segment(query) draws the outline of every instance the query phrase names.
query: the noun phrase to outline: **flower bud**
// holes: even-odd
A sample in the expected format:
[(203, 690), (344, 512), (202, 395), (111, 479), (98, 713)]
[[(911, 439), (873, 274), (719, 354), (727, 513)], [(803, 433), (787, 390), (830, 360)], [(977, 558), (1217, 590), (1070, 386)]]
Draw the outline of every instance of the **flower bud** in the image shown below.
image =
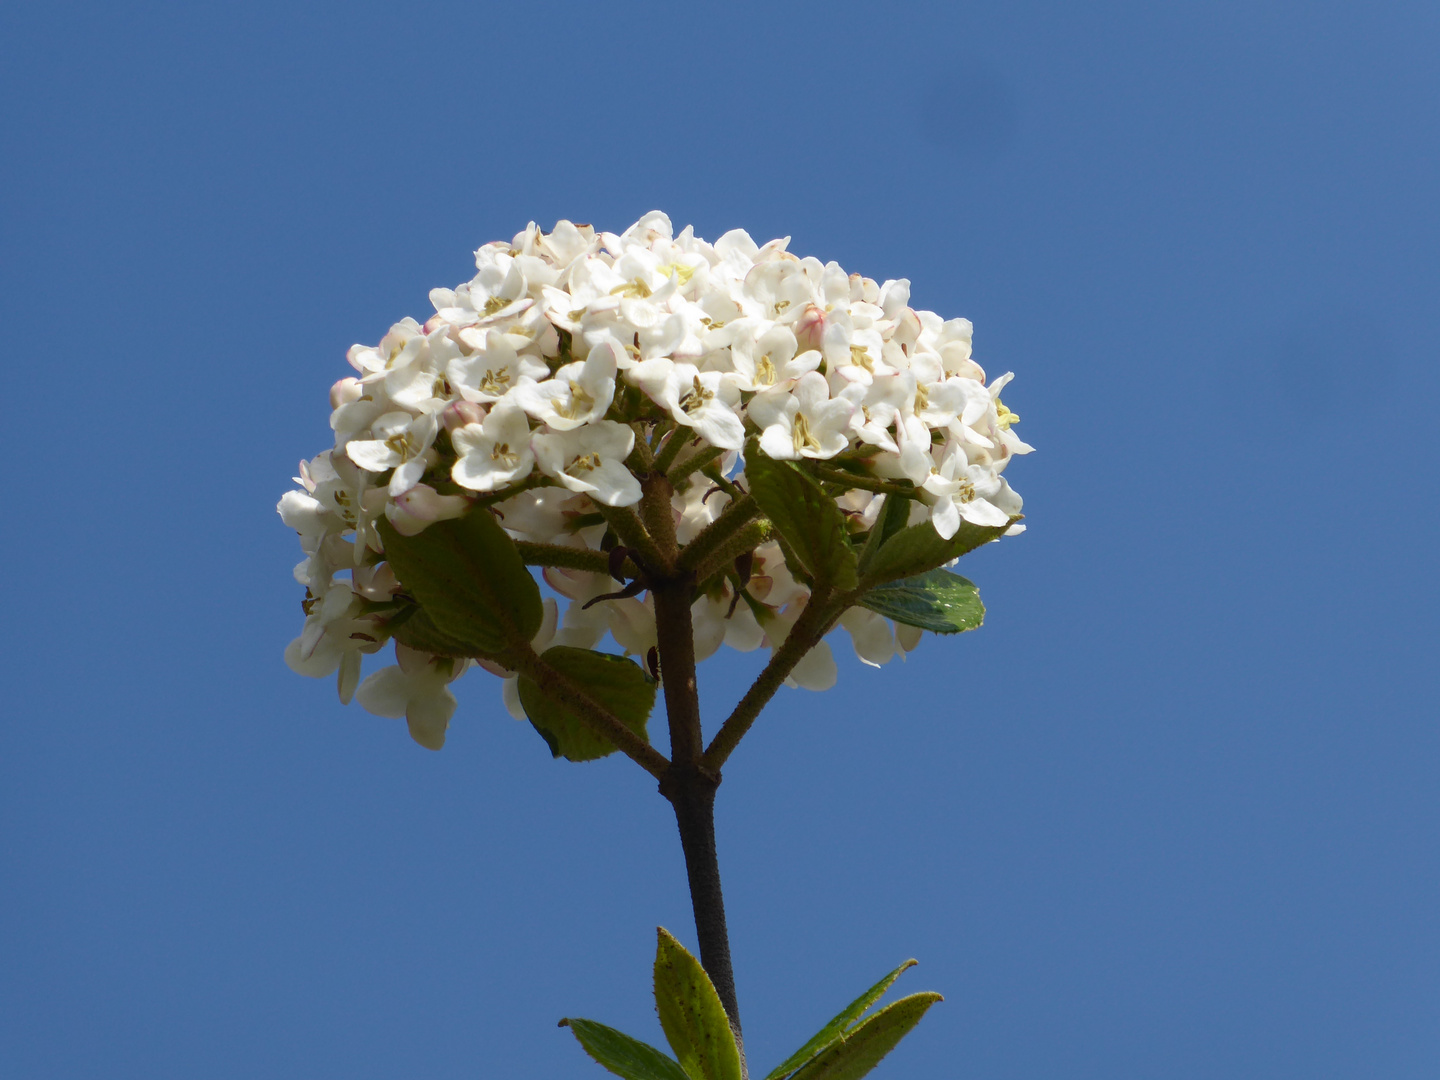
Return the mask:
[(343, 405), (357, 401), (364, 393), (363, 387), (359, 380), (353, 377), (347, 377), (338, 381), (331, 387), (329, 396), (332, 409), (336, 409)]
[(441, 415), (441, 421), (447, 432), (453, 432), (469, 424), (481, 424), (485, 417), (485, 408), (475, 403), (463, 400), (457, 400), (446, 406)]
[(791, 328), (796, 336), (800, 352), (819, 349), (826, 321), (826, 312), (816, 304), (809, 304)]
[(432, 522), (460, 517), (469, 506), (469, 501), (462, 496), (446, 496), (438, 494), (435, 489), (425, 484), (419, 484), (394, 499), (386, 506), (386, 514), (396, 531), (405, 536), (416, 535)]

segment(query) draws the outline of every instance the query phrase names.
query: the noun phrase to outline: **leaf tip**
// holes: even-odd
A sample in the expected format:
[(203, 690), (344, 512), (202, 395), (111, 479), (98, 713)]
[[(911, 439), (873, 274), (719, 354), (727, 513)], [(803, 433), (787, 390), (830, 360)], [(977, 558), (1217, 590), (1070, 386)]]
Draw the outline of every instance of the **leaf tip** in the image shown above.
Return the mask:
[(558, 1021), (557, 1027), (564, 1028), (570, 1026), (570, 1018), (563, 1018)]

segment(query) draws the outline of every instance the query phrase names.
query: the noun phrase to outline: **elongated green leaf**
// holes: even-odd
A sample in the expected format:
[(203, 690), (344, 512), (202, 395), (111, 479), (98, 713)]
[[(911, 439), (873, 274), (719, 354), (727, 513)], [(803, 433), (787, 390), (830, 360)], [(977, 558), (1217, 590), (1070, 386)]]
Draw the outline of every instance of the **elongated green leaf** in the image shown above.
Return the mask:
[[(654, 705), (657, 684), (639, 665), (626, 657), (580, 648), (557, 646), (544, 651), (542, 660), (609, 711), (627, 727), (643, 738), (647, 738), (647, 722)], [(578, 762), (601, 758), (617, 750), (613, 742), (594, 731), (578, 717), (545, 693), (542, 687), (526, 676), (521, 676), (518, 687), (521, 703), (532, 724), (549, 745), (553, 756)]]
[(667, 931), (660, 927), (654, 973), (654, 990), (660, 1022), (673, 1051), (690, 1080), (741, 1080), (739, 1052), (718, 994), (700, 963)]
[(881, 585), (862, 595), (860, 605), (898, 622), (943, 634), (961, 632), (979, 627), (983, 622), (985, 610), (976, 586), (967, 579), (949, 571), (937, 569), (922, 574)]
[(569, 1018), (561, 1021), (561, 1026), (568, 1026), (587, 1053), (597, 1062), (611, 1072), (627, 1080), (690, 1080), (677, 1062), (657, 1049), (608, 1026), (584, 1019)]
[(753, 442), (746, 451), (745, 474), (752, 495), (813, 579), (842, 591), (853, 588), (856, 582), (856, 555), (849, 541), (844, 514), (814, 479), (787, 462), (775, 461), (765, 456)]
[(928, 521), (901, 529), (885, 543), (867, 567), (865, 575), (867, 582), (880, 583), (914, 576), (939, 567), (1001, 536), (1009, 526), (985, 527), (962, 521), (955, 535), (949, 540), (942, 539)]
[(882, 1009), (833, 1043), (794, 1075), (794, 1080), (858, 1080), (867, 1074), (917, 1025), (931, 1005), (943, 999), (938, 993), (928, 992), (905, 997)]
[(917, 961), (909, 959), (868, 989), (831, 1020), (803, 1046), (768, 1074), (764, 1080), (781, 1080), (840, 1037), (872, 1005), (882, 996), (903, 972), (916, 965)]
[(512, 646), (528, 642), (539, 629), (544, 615), (539, 589), (512, 542), (488, 510), (478, 508), (457, 519), (436, 522), (414, 537), (401, 536), (384, 517), (377, 522), (387, 559), (406, 592), (413, 595), (440, 633), (472, 650), (467, 655), (496, 656)]

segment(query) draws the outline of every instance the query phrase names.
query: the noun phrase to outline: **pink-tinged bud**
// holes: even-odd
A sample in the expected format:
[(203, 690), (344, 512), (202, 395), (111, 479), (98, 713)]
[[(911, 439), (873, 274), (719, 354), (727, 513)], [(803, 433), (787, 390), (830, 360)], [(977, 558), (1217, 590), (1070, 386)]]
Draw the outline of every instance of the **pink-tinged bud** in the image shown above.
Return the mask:
[(469, 500), (462, 496), (440, 495), (430, 485), (418, 484), (386, 505), (386, 514), (396, 531), (405, 536), (416, 535), (433, 522), (460, 517), (469, 506)]
[(357, 401), (364, 394), (364, 389), (359, 380), (352, 377), (347, 377), (336, 382), (330, 389), (330, 402), (333, 410), (343, 405)]
[(429, 318), (422, 326), (422, 332), (427, 336), (432, 333), (446, 322), (438, 313)]
[(356, 593), (369, 600), (382, 602), (390, 599), (400, 586), (389, 563), (385, 563), (355, 568), (352, 573), (353, 588)]
[(469, 424), (481, 424), (485, 417), (485, 409), (478, 404), (467, 401), (461, 400), (450, 403), (443, 411), (441, 418), (443, 425), (448, 432), (453, 432)]
[(821, 340), (826, 322), (826, 312), (815, 304), (809, 304), (792, 327), (796, 337), (800, 351), (818, 350), (821, 346)]

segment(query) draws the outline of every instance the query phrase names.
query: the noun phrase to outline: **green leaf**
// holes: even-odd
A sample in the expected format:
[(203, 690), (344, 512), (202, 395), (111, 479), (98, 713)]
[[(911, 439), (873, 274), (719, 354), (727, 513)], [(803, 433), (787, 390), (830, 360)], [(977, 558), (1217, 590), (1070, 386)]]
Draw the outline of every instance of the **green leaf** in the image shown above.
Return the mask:
[[(583, 691), (638, 735), (647, 739), (647, 722), (655, 701), (657, 684), (639, 665), (625, 657), (576, 647), (556, 646), (545, 651), (540, 659)], [(518, 685), (520, 700), (531, 723), (550, 746), (552, 755), (577, 762), (598, 759), (616, 751), (614, 743), (597, 733), (573, 713), (544, 693), (541, 687), (527, 676), (521, 676)]]
[(770, 459), (752, 442), (746, 450), (745, 473), (752, 495), (812, 578), (843, 592), (856, 585), (856, 555), (849, 541), (844, 514), (815, 480), (791, 464)]
[(377, 523), (387, 559), (406, 592), (413, 595), (440, 633), (467, 648), (471, 656), (498, 656), (511, 646), (529, 642), (539, 629), (544, 615), (539, 589), (514, 544), (487, 509), (476, 509), (457, 519), (436, 522), (414, 537), (401, 536), (383, 516)]
[(654, 971), (654, 990), (660, 1022), (673, 1051), (690, 1080), (741, 1080), (739, 1051), (719, 997), (703, 967), (672, 935), (660, 927)]
[(905, 527), (912, 507), (916, 504), (911, 500), (897, 494), (886, 494), (879, 516), (872, 527), (859, 557), (859, 572), (863, 577), (867, 572), (868, 568), (882, 547), (893, 535)]
[(914, 576), (939, 567), (1001, 536), (1009, 526), (983, 527), (962, 521), (955, 535), (949, 540), (942, 539), (929, 521), (900, 529), (883, 545), (865, 571), (866, 582), (880, 583)]
[(913, 958), (905, 962), (868, 989), (837, 1015), (803, 1046), (768, 1074), (764, 1080), (781, 1080), (840, 1037), (862, 1014), (882, 996), (904, 971), (918, 963)]
[(795, 1074), (793, 1080), (857, 1080), (866, 1075), (917, 1025), (931, 1005), (943, 999), (938, 993), (928, 992), (905, 997), (881, 1010), (834, 1042)]
[(474, 655), (473, 648), (465, 643), (442, 633), (422, 608), (417, 605), (408, 605), (389, 624), (392, 636), (398, 641), (408, 647), (441, 656), (454, 657), (468, 657)]
[(561, 1021), (561, 1026), (568, 1026), (587, 1053), (597, 1062), (611, 1072), (628, 1080), (688, 1080), (687, 1075), (677, 1062), (657, 1049), (608, 1026), (584, 1019), (569, 1018)]
[(925, 573), (880, 585), (863, 594), (858, 601), (861, 605), (897, 622), (943, 634), (960, 632), (976, 628), (982, 624), (985, 611), (976, 586), (967, 579), (945, 570), (935, 569)]

